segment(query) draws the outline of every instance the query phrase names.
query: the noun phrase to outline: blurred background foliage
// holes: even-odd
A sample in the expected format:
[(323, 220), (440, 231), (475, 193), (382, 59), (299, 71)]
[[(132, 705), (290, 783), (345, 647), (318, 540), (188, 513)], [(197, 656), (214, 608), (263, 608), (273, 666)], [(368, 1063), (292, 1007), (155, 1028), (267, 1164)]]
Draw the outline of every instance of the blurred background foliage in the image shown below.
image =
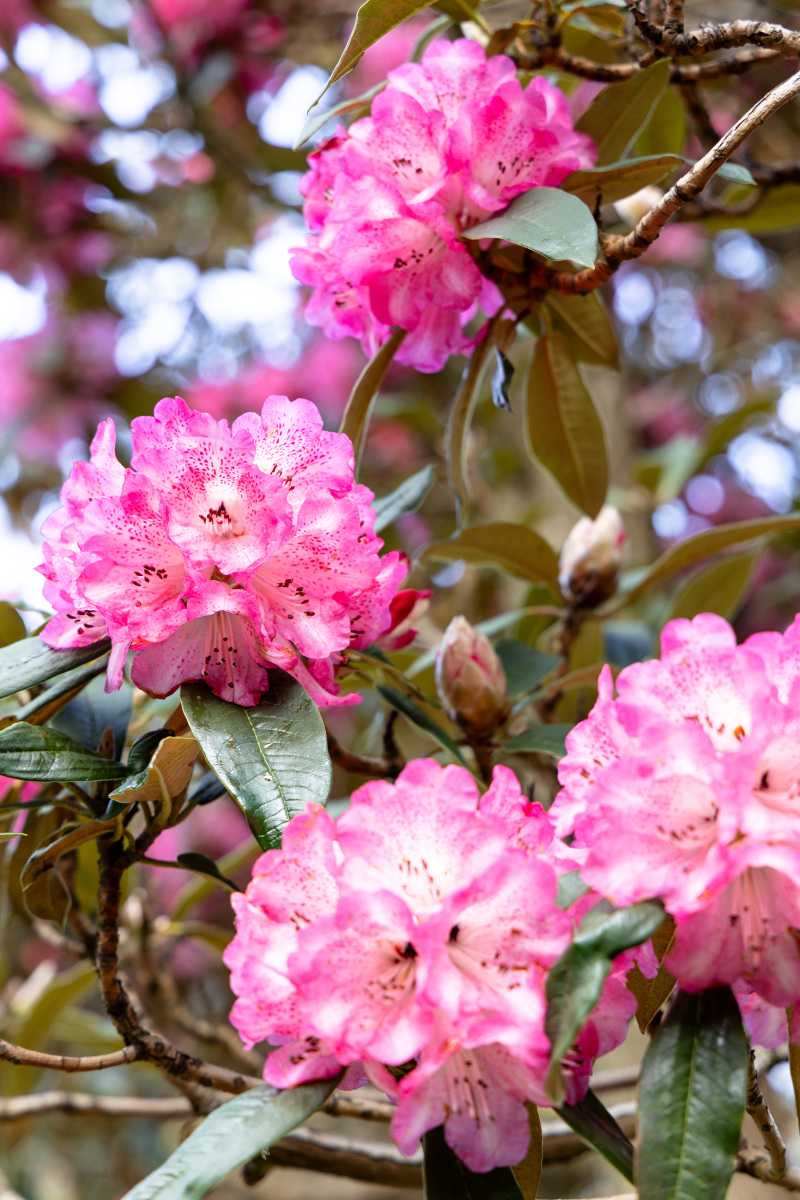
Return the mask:
[[(101, 417), (114, 416), (124, 453), (127, 423), (164, 395), (180, 394), (196, 407), (231, 419), (276, 392), (310, 397), (335, 429), (365, 359), (354, 341), (329, 342), (303, 322), (303, 292), (290, 275), (286, 251), (304, 236), (298, 183), (307, 151), (292, 149), (344, 43), (356, 4), (332, 0), (1, 0), (0, 34), (0, 590), (33, 629), (40, 621), (38, 529)], [(732, 184), (714, 185), (734, 216), (694, 209), (669, 226), (642, 260), (625, 264), (594, 302), (592, 336), (565, 304), (559, 318), (603, 418), (611, 465), (610, 501), (621, 509), (628, 535), (627, 582), (668, 548), (719, 524), (792, 512), (800, 484), (800, 166), (753, 209)], [(431, 462), (437, 480), (419, 509), (399, 517), (383, 535), (415, 561), (412, 584), (434, 590), (416, 645), (392, 657), (396, 668), (407, 670), (441, 727), (456, 735), (435, 703), (431, 654), (451, 616), (462, 613), (503, 639), (512, 693), (525, 696), (560, 645), (552, 640), (558, 594), (528, 573), (479, 568), (458, 557), (418, 560), (423, 547), (452, 537), (457, 516), (444, 465), (448, 412), (464, 363), (453, 359), (438, 376), (391, 368), (368, 431), (361, 479), (381, 497)], [(141, 865), (131, 880), (122, 916), (126, 965), (162, 1028), (215, 1061), (245, 1060), (224, 1020), (231, 999), (219, 955), (232, 930), (226, 891), (197, 875)], [(652, 653), (664, 620), (712, 609), (733, 619), (740, 636), (787, 625), (799, 607), (800, 536), (788, 534), (701, 561), (583, 623), (568, 656), (578, 682), (560, 693), (549, 719), (568, 725), (589, 711), (599, 662), (622, 666)], [(10, 898), (0, 913), (0, 1033), (33, 1049), (92, 1054), (117, 1048), (119, 1039), (100, 1008), (93, 972), (25, 909), (18, 882), (25, 858), (64, 818), (63, 810), (31, 809), (23, 841), (7, 846), (1, 863)], [(5, 1171), (28, 1200), (115, 1200), (173, 1148), (181, 1122), (61, 1115), (10, 1122), (4, 1128)], [(534, 332), (522, 325), (510, 347), (509, 412), (493, 405), (490, 370), (482, 382), (468, 444), (474, 521), (532, 525), (558, 551), (579, 513), (523, 448), (523, 392)], [(257, 851), (237, 806), (225, 795), (161, 837), (150, 856), (167, 861), (188, 850), (204, 853), (241, 884)], [(673, 88), (659, 102), (632, 152), (701, 155), (708, 135), (686, 95)], [(570, 6), (563, 45), (605, 63), (626, 58), (625, 23), (619, 4)], [(365, 92), (408, 56), (419, 34), (438, 14), (428, 12), (406, 23), (372, 49), (322, 101), (327, 108)], [(790, 70), (782, 59), (703, 89), (718, 134)], [(793, 102), (750, 138), (742, 162), (800, 165), (800, 107)], [(275, 1169), (259, 1189), (287, 1200), (315, 1195), (374, 1198), (395, 1193), (367, 1184)], [(325, 717), (338, 739), (362, 755), (378, 753), (386, 708), (371, 689), (360, 706)], [(603, 1195), (621, 1189), (592, 1156), (547, 1169), (541, 1195)], [(106, 1095), (174, 1096), (155, 1069), (141, 1064), (82, 1077), (80, 1090)], [(702, 0), (687, 7), (692, 21), (754, 17), (800, 27), (798, 3)], [(507, 747), (501, 754), (546, 799), (556, 785), (552, 756)], [(74, 1086), (76, 1080), (1, 1064), (2, 1095)], [(95, 847), (86, 843), (73, 855), (74, 888), (90, 909), (96, 883)], [(134, 701), (132, 734), (169, 721), (175, 704)], [(625, 232), (645, 209), (638, 197), (603, 210), (607, 228)], [(401, 719), (396, 736), (407, 755), (429, 753), (435, 745), (419, 727)], [(551, 70), (581, 113), (601, 87)], [(490, 27), (501, 29), (530, 10), (520, 2), (487, 5)], [(0, 607), (0, 643), (22, 632), (11, 606)], [(357, 780), (337, 770), (332, 795), (340, 807)], [(363, 660), (351, 682), (380, 676), (385, 668)], [(528, 720), (521, 702), (508, 733), (524, 733)], [(217, 1192), (230, 1199), (253, 1192), (233, 1182)], [(96, 680), (86, 704), (108, 704)], [(334, 131), (329, 121), (311, 141)], [(337, 1134), (357, 1132), (339, 1120)]]

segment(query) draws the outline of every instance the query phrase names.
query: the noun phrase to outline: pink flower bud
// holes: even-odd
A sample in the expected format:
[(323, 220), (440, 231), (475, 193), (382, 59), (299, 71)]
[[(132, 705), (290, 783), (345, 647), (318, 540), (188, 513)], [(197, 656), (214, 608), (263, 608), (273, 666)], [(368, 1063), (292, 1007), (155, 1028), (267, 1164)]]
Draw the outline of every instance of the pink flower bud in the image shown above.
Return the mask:
[(594, 608), (614, 593), (621, 564), (623, 547), (626, 536), (619, 511), (613, 506), (605, 505), (594, 521), (585, 516), (577, 522), (564, 543), (559, 562), (559, 584), (564, 598), (572, 604)]
[(505, 674), (500, 660), (486, 636), (473, 628), (463, 616), (457, 616), (450, 622), (437, 655), (435, 676), (438, 695), (449, 717), (471, 737), (483, 738), (492, 734), (502, 723), (508, 712)]

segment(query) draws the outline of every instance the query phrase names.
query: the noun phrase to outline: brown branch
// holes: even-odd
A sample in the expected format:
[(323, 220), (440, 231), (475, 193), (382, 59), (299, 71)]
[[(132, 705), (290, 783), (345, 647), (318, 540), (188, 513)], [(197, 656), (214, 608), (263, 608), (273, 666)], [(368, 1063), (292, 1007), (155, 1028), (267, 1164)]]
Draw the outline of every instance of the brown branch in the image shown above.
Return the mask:
[(664, 39), (664, 30), (649, 19), (639, 10), (638, 0), (625, 0), (626, 5), (635, 23), (638, 33), (643, 40), (654, 47), (660, 47)]
[(87, 958), (87, 951), (84, 945), (71, 938), (49, 922), (35, 917), (33, 921), (33, 928), (37, 937), (55, 950), (77, 959)]
[(0, 1039), (0, 1060), (10, 1062), (14, 1064), (62, 1071), (68, 1073), (97, 1071), (130, 1063), (137, 1060), (138, 1053), (135, 1047), (127, 1046), (110, 1054), (80, 1057), (55, 1055), (28, 1049)]
[(422, 1154), (420, 1150), (410, 1157), (404, 1156), (392, 1144), (361, 1141), (301, 1128), (269, 1147), (267, 1164), (296, 1167), (398, 1188), (419, 1189), (422, 1185)]
[(61, 1112), (77, 1115), (100, 1115), (157, 1119), (168, 1119), (192, 1116), (194, 1110), (189, 1100), (180, 1097), (170, 1098), (157, 1098), (93, 1095), (85, 1093), (53, 1090), (29, 1095), (0, 1098), (0, 1122), (8, 1122), (53, 1112)]
[(681, 35), (663, 35), (661, 45), (671, 53), (680, 56), (696, 56), (720, 50), (750, 45), (777, 51), (786, 57), (797, 57), (800, 53), (800, 33), (773, 23), (753, 20), (737, 20), (698, 28)]
[(624, 237), (601, 237), (604, 254), (593, 267), (571, 274), (567, 272), (544, 272), (547, 283), (552, 289), (573, 294), (587, 294), (609, 279), (623, 261), (638, 258), (655, 241), (664, 225), (684, 206), (696, 198), (720, 168), (756, 128), (781, 107), (800, 93), (800, 71), (773, 89), (747, 112), (664, 196), (655, 207), (644, 216), (633, 231)]
[(736, 1155), (735, 1166), (736, 1172), (741, 1173), (792, 1192), (800, 1192), (800, 1169), (794, 1168), (789, 1168), (781, 1178), (775, 1179), (772, 1173), (772, 1165), (770, 1159), (765, 1155), (740, 1152)]
[(764, 1145), (770, 1159), (770, 1181), (777, 1182), (786, 1174), (787, 1168), (786, 1148), (777, 1125), (761, 1092), (755, 1062), (755, 1052), (751, 1048), (746, 1104), (747, 1111), (760, 1131)]
[(399, 773), (400, 768), (396, 762), (387, 758), (369, 757), (355, 754), (341, 746), (333, 734), (328, 729), (327, 734), (328, 752), (333, 763), (349, 773), (365, 775), (380, 779), (395, 779)]
[[(584, 56), (572, 54), (562, 46), (555, 44), (536, 48), (528, 54), (515, 58), (519, 65), (527, 70), (550, 66), (579, 77), (601, 82), (620, 82), (630, 78), (656, 61), (658, 56), (652, 50), (630, 62), (616, 63), (601, 63)], [(754, 68), (785, 57), (781, 49), (756, 48), (737, 51), (710, 62), (698, 63), (673, 63), (670, 70), (670, 82), (677, 84), (688, 82), (701, 84), (730, 76), (742, 74)]]
[(677, 85), (676, 90), (684, 105), (692, 129), (700, 144), (705, 151), (711, 150), (719, 140), (719, 136), (714, 128), (707, 108), (700, 94), (696, 83), (689, 81)]
[(382, 1096), (377, 1096), (372, 1099), (360, 1096), (354, 1093), (335, 1091), (324, 1103), (320, 1111), (332, 1116), (353, 1118), (377, 1122), (389, 1123), (392, 1119), (396, 1110), (395, 1104)]
[(666, 0), (665, 6), (664, 27), (665, 33), (669, 36), (673, 37), (682, 35), (684, 31), (684, 0)]

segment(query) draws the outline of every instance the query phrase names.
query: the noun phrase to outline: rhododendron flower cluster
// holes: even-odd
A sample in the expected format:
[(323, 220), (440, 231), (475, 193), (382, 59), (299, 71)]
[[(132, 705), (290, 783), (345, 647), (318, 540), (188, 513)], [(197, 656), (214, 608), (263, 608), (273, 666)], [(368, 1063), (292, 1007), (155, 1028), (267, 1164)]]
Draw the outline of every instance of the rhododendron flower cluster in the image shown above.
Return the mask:
[(696, 990), (720, 984), (735, 985), (745, 1015), (762, 1028), (772, 1020), (757, 999), (782, 1008), (800, 1001), (800, 617), (784, 635), (760, 632), (739, 646), (729, 625), (719, 616), (707, 615), (669, 622), (662, 634), (662, 659), (631, 665), (618, 675), (616, 699), (608, 667), (601, 676), (598, 702), (587, 719), (570, 732), (558, 775), (564, 787), (550, 811), (562, 836), (575, 831), (575, 845), (588, 854), (581, 873), (588, 884), (621, 905), (658, 895), (677, 922), (676, 938), (664, 962), (685, 989)]
[[(44, 523), (46, 596), (57, 612), (41, 636), (54, 648), (85, 646), (107, 635), (112, 639), (107, 689), (119, 688), (127, 651), (134, 650), (132, 680), (151, 695), (167, 696), (186, 680), (203, 680), (223, 699), (252, 706), (268, 688), (267, 667), (280, 666), (301, 682), (319, 704), (348, 704), (359, 697), (339, 695), (334, 675), (344, 649), (366, 646), (407, 620), (417, 593), (397, 593), (408, 563), (396, 550), (380, 558), (381, 541), (375, 536), (371, 491), (354, 483), (352, 445), (347, 436), (323, 432), (320, 414), (309, 400), (270, 396), (259, 415), (247, 412), (230, 425), (189, 408), (181, 398), (161, 400), (153, 415), (132, 422), (133, 456), (128, 470), (115, 457), (115, 425), (110, 418), (97, 430), (89, 463), (76, 462), (61, 492), (62, 506)], [(414, 634), (397, 630), (403, 645)]]
[(388, 73), (388, 86), (373, 101), (370, 116), (357, 121), (310, 157), (311, 168), (301, 183), (310, 235), (306, 247), (294, 252), (293, 269), (297, 279), (315, 288), (305, 315), (331, 338), (357, 337), (371, 356), (395, 325), (409, 332), (395, 358), (422, 371), (439, 371), (450, 354), (469, 351), (474, 343), (463, 330), (480, 305), (490, 316), (502, 307), (500, 293), (480, 272), (459, 234), (506, 207), (512, 199), (535, 186), (557, 186), (576, 168), (593, 166), (596, 151), (590, 138), (573, 130), (569, 104), (561, 91), (540, 76), (522, 88), (512, 59), (500, 54), (488, 59), (477, 42), (434, 40), (419, 63), (407, 63)]
[[(512, 771), (497, 766), (491, 786), (482, 797), (467, 770), (422, 759), (408, 764), (395, 783), (371, 782), (354, 792), (351, 805), (335, 822), (322, 808), (311, 805), (285, 828), (281, 850), (268, 851), (257, 861), (247, 893), (233, 895), (238, 934), (224, 954), (237, 998), (231, 1018), (248, 1046), (268, 1039), (276, 1048), (268, 1055), (264, 1078), (281, 1088), (335, 1075), (346, 1065), (345, 1085), (356, 1086), (367, 1077), (398, 1101), (391, 1131), (402, 1149), (411, 1154), (422, 1132), (444, 1123), (447, 1142), (473, 1171), (520, 1162), (529, 1141), (525, 1100), (545, 1105), (549, 1043), (544, 1031), (546, 972), (569, 943), (574, 918), (555, 904), (558, 873), (574, 869), (581, 858), (556, 837), (543, 807), (526, 800)], [(584, 1096), (592, 1059), (621, 1042), (636, 1001), (614, 976), (565, 1065), (569, 1098)], [(582, 912), (599, 898), (578, 900)]]

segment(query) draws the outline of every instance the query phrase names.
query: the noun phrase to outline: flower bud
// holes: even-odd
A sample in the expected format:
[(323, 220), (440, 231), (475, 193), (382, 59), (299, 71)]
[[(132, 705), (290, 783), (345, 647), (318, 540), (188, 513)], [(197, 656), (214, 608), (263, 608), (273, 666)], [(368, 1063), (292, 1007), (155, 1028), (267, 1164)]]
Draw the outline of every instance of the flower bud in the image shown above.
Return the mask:
[(559, 585), (564, 598), (574, 606), (595, 607), (614, 594), (622, 559), (622, 550), (626, 535), (619, 511), (613, 506), (605, 505), (595, 520), (585, 517), (581, 518), (572, 529), (564, 544), (559, 561)]
[(463, 616), (457, 616), (450, 622), (437, 655), (435, 674), (438, 695), (448, 716), (472, 738), (481, 740), (490, 736), (503, 722), (508, 712), (505, 675), (502, 664), (490, 642), (483, 634), (474, 629)]

